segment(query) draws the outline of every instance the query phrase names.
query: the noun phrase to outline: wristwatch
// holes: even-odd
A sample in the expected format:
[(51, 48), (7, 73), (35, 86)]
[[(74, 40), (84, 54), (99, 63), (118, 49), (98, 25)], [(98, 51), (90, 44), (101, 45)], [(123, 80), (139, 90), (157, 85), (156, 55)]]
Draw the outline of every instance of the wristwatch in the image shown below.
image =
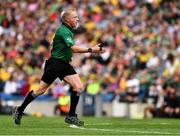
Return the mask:
[(88, 48), (88, 52), (92, 53), (93, 49), (92, 51), (92, 48)]

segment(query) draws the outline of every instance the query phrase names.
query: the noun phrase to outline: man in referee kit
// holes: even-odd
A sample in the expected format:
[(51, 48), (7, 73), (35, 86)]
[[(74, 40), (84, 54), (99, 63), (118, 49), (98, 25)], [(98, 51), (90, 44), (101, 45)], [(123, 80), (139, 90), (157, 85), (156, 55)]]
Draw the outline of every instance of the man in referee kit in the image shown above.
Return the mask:
[(70, 109), (68, 114), (65, 118), (65, 122), (69, 124), (72, 124), (78, 126), (83, 126), (84, 122), (79, 120), (76, 113), (76, 108), (79, 100), (80, 94), (83, 89), (83, 85), (81, 81), (79, 76), (69, 62), (71, 61), (72, 55), (74, 53), (98, 53), (100, 54), (105, 52), (105, 49), (99, 44), (96, 45), (91, 48), (83, 48), (76, 45), (73, 39), (74, 34), (74, 30), (78, 27), (79, 18), (76, 9), (71, 8), (71, 9), (64, 10), (61, 14), (61, 18), (62, 22), (61, 26), (57, 29), (53, 40), (53, 47), (51, 51), (51, 57), (46, 61), (44, 69), (44, 72), (41, 79), (39, 87), (37, 90), (31, 90), (27, 95), (21, 105), (17, 107), (13, 114), (13, 119), (14, 117), (15, 124), (20, 125), (21, 123), (21, 118), (25, 109), (29, 103), (30, 103), (38, 96), (43, 94), (54, 81), (57, 77), (61, 80), (63, 80), (71, 86), (71, 92), (70, 101), (71, 99), (70, 105)]

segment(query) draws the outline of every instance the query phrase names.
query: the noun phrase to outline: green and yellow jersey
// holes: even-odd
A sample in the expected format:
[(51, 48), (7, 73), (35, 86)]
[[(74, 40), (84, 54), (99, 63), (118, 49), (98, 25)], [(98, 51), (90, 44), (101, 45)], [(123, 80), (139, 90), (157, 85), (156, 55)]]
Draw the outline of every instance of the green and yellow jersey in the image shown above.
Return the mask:
[(73, 39), (74, 35), (72, 27), (71, 29), (67, 24), (62, 23), (62, 24), (57, 30), (54, 37), (53, 42), (53, 47), (51, 51), (51, 57), (54, 58), (60, 59), (67, 62), (71, 61), (72, 55), (71, 45), (72, 47), (75, 43)]

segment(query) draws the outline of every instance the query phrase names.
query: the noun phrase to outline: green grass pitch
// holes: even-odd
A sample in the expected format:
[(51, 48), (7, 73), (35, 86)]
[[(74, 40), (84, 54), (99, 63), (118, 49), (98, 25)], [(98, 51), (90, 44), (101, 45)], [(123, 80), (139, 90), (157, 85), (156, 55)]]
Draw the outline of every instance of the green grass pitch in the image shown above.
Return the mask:
[(62, 117), (38, 117), (40, 118), (29, 116), (23, 116), (21, 126), (16, 126), (13, 121), (11, 116), (0, 116), (0, 135), (55, 135), (92, 135), (90, 136), (97, 135), (120, 135), (118, 136), (132, 135), (136, 136), (139, 135), (143, 136), (152, 135), (169, 135), (176, 136), (180, 135), (180, 119), (144, 119), (140, 120), (134, 119), (110, 118), (106, 117), (99, 118), (91, 117), (82, 117), (82, 118), (85, 122), (85, 126), (82, 128), (72, 128), (68, 125), (64, 123), (64, 118)]

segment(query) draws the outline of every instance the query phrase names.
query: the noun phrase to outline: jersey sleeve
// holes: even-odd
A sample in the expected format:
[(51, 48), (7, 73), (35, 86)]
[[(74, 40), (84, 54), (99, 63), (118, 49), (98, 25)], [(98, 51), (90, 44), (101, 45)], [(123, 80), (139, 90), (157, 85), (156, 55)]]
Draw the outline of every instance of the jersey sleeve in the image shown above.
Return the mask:
[(75, 43), (72, 37), (70, 37), (72, 36), (68, 34), (64, 34), (63, 36), (62, 34), (62, 37), (67, 46), (70, 47), (74, 45)]

